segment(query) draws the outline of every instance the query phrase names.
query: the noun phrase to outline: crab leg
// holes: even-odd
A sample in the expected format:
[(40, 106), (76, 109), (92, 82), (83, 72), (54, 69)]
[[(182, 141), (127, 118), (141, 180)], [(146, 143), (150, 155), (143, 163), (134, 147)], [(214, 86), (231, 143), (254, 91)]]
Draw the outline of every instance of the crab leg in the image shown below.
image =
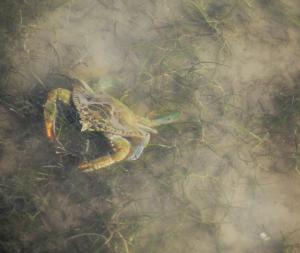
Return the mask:
[(44, 106), (44, 120), (45, 124), (46, 134), (49, 140), (53, 141), (55, 138), (55, 121), (57, 113), (57, 107), (56, 103), (57, 101), (61, 101), (66, 104), (70, 104), (71, 95), (71, 91), (70, 91), (66, 89), (58, 88), (53, 90), (48, 93), (48, 98)]
[(139, 158), (143, 152), (144, 148), (149, 144), (150, 139), (150, 135), (149, 133), (145, 133), (144, 139), (143, 137), (142, 140), (138, 145), (131, 149), (133, 150), (131, 154), (127, 157), (127, 160), (135, 160), (139, 159)]
[[(148, 132), (153, 132), (153, 128), (158, 126), (167, 124), (176, 122), (179, 118), (180, 117), (180, 113), (178, 112), (173, 112), (163, 117), (162, 117), (154, 119), (149, 119), (141, 117), (139, 119), (140, 123), (140, 127), (144, 127), (145, 131), (147, 129)], [(156, 133), (156, 130), (154, 130), (155, 132), (153, 133)], [(147, 126), (148, 128), (148, 129), (146, 128)], [(149, 130), (151, 130), (152, 128), (152, 131)]]
[(103, 168), (109, 166), (113, 164), (121, 161), (125, 159), (129, 153), (130, 149), (130, 144), (126, 139), (119, 136), (112, 136), (110, 138), (113, 151), (113, 153), (111, 154), (105, 155), (103, 156), (88, 162), (82, 163), (78, 166), (82, 171), (87, 172)]
[(179, 118), (180, 116), (180, 112), (173, 112), (168, 115), (152, 120), (153, 127), (154, 126), (158, 126), (172, 123), (176, 122)]

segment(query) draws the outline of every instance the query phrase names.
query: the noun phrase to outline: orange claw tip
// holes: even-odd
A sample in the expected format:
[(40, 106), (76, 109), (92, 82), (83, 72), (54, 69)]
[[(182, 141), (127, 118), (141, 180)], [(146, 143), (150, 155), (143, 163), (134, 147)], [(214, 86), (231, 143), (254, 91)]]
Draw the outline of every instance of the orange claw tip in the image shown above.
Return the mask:
[(89, 163), (80, 163), (79, 166), (80, 169), (83, 170), (87, 169), (91, 166), (90, 165)]
[(95, 170), (90, 167), (90, 164), (86, 163), (82, 163), (79, 165), (79, 169), (83, 172), (89, 172)]
[(48, 122), (45, 122), (45, 126), (47, 138), (52, 141), (54, 141), (55, 137), (53, 130), (53, 124)]

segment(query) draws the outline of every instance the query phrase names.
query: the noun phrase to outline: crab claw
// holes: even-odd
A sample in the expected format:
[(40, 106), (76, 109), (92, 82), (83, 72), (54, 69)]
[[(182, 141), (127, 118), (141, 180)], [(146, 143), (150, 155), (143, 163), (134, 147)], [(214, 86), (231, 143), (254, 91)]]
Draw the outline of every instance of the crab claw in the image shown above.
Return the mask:
[(46, 134), (47, 138), (51, 141), (54, 141), (55, 139), (54, 126), (53, 122), (45, 120), (45, 126)]
[(54, 141), (55, 139), (55, 122), (56, 114), (57, 108), (56, 110), (56, 105), (52, 100), (48, 99), (44, 107), (44, 118), (45, 130), (47, 138), (51, 141)]
[(125, 159), (129, 153), (130, 149), (130, 143), (125, 139), (119, 136), (111, 136), (110, 138), (113, 151), (112, 154), (108, 154), (90, 161), (82, 163), (79, 165), (79, 169), (84, 172), (88, 172), (104, 168), (121, 161)]
[(48, 93), (48, 97), (46, 102), (44, 106), (44, 119), (46, 134), (47, 138), (51, 141), (55, 141), (55, 121), (57, 113), (57, 108), (56, 104), (57, 100), (58, 100), (66, 104), (70, 103), (71, 92), (68, 90), (60, 88), (59, 88), (52, 90)]

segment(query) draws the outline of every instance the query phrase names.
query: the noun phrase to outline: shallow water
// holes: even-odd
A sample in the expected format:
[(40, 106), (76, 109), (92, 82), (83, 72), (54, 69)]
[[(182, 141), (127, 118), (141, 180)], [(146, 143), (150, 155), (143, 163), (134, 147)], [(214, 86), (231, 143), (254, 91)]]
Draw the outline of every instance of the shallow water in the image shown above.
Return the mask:
[[(298, 209), (300, 170), (298, 166), (299, 78), (300, 26), (298, 1), (234, 0), (230, 1), (202, 0), (173, 1), (105, 0), (37, 2), (30, 0), (20, 4), (4, 1), (1, 5), (2, 17), (1, 32), (3, 36), (1, 55), (0, 140), (0, 243), (0, 252), (148, 252), (209, 252), (266, 252), (287, 253), (300, 251), (300, 217)], [(176, 111), (182, 113), (179, 122), (158, 127), (159, 134), (152, 136), (150, 143), (139, 160), (123, 162), (99, 171), (84, 174), (78, 170), (78, 163), (109, 152), (109, 145), (102, 134), (81, 132), (77, 113), (73, 106), (60, 104), (57, 125), (59, 143), (51, 143), (46, 139), (43, 126), (43, 106), (50, 90), (58, 87), (72, 89), (72, 77), (89, 81), (95, 90), (105, 87), (107, 91), (127, 105), (137, 114), (153, 118)]]

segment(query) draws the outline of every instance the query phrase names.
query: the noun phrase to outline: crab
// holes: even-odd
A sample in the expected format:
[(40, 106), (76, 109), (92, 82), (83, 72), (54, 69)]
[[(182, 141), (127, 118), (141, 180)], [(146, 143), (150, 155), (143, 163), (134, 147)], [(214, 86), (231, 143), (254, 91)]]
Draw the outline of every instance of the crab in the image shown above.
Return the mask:
[(93, 91), (88, 84), (81, 80), (76, 80), (71, 91), (63, 88), (58, 88), (51, 90), (48, 94), (48, 98), (44, 106), (44, 120), (47, 138), (51, 141), (56, 141), (55, 128), (55, 123), (58, 111), (57, 104), (58, 100), (67, 105), (73, 105), (78, 112), (80, 119), (81, 131), (101, 132), (109, 141), (111, 148), (111, 152), (92, 160), (84, 162), (79, 164), (79, 169), (85, 172), (101, 169), (124, 160), (136, 160), (140, 157), (150, 140), (150, 134), (157, 134), (156, 126), (171, 123), (177, 120), (179, 113), (175, 112), (160, 118), (151, 120), (147, 118), (139, 116), (132, 111), (124, 104), (119, 100), (113, 97), (104, 91)]

